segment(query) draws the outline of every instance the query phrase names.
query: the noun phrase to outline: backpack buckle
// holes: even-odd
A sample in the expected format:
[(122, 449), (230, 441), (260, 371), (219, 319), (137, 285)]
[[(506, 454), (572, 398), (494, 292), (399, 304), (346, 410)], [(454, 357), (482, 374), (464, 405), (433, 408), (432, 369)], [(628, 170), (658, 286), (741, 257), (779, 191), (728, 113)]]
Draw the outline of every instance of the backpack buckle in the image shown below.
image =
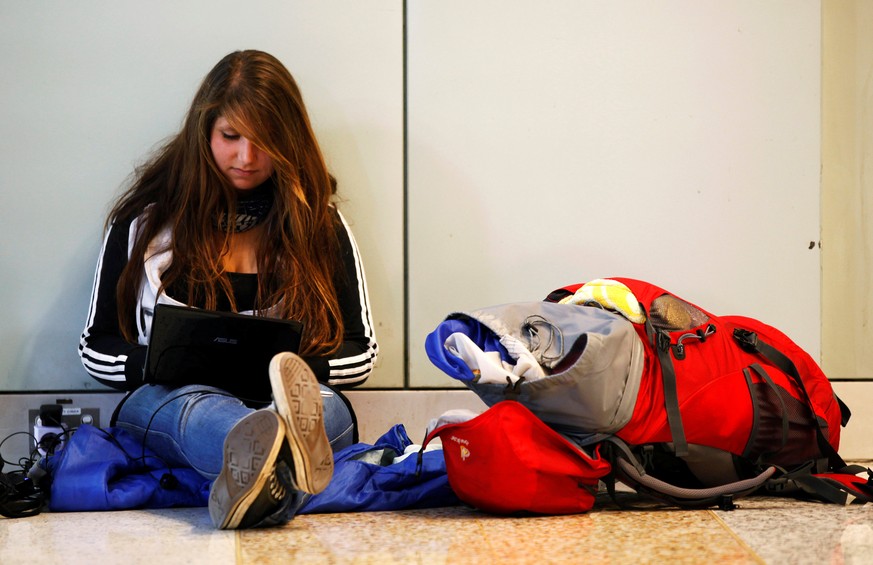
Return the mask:
[(735, 328), (733, 332), (734, 337), (741, 349), (749, 353), (758, 353), (758, 337), (756, 333), (752, 331), (740, 328)]
[(726, 494), (720, 496), (718, 502), (718, 506), (720, 510), (725, 511), (730, 511), (734, 510), (739, 507), (734, 503), (734, 499), (732, 494)]
[(672, 346), (670, 336), (663, 332), (657, 332), (657, 345), (660, 350), (665, 352), (671, 349)]

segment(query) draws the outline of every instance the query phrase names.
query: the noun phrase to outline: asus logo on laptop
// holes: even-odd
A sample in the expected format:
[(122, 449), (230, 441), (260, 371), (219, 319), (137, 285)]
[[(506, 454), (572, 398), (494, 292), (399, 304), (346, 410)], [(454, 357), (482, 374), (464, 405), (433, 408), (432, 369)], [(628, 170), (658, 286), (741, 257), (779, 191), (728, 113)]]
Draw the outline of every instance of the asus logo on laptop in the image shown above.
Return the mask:
[(217, 337), (213, 339), (214, 343), (234, 345), (236, 345), (239, 343), (238, 339), (221, 337)]

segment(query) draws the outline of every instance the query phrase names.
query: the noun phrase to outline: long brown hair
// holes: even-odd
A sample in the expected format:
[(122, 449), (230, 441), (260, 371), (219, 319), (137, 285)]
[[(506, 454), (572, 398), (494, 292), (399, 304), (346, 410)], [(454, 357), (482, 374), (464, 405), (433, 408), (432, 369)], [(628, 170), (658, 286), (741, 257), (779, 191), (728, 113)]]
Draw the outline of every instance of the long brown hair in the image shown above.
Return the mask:
[(170, 139), (136, 173), (130, 187), (115, 203), (107, 222), (126, 219), (141, 214), (130, 260), (121, 274), (117, 289), (119, 323), (126, 340), (135, 341), (135, 306), (141, 284), (148, 245), (165, 227), (171, 231), (172, 264), (162, 276), (162, 289), (182, 286), (187, 292), (188, 302), (214, 309), (220, 295), (227, 296), (236, 310), (229, 278), (222, 268), (221, 257), (226, 250), (231, 231), (222, 232), (215, 227), (215, 217), (236, 207), (236, 192), (216, 166), (209, 143), (215, 120), (221, 115), (240, 133), (269, 155), (273, 163), (274, 205), (265, 221), (265, 231), (258, 253), (258, 289), (255, 313), (263, 314), (269, 307), (278, 307), (280, 317), (304, 320), (305, 329), (301, 354), (326, 354), (337, 349), (342, 339), (343, 327), (333, 276), (338, 267), (337, 215), (329, 207), (336, 185), (328, 171), (308, 117), (299, 88), (288, 70), (274, 57), (264, 52), (248, 50), (228, 54), (204, 78), (179, 133)]

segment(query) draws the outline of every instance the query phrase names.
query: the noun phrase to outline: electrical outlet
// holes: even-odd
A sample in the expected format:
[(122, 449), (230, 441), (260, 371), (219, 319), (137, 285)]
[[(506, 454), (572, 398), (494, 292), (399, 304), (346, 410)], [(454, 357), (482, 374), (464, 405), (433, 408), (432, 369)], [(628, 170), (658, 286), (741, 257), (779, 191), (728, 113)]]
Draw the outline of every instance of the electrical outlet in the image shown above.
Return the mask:
[(100, 408), (81, 408), (70, 406), (68, 402), (63, 402), (59, 399), (58, 403), (61, 407), (61, 416), (60, 427), (48, 425), (40, 420), (40, 409), (28, 409), (28, 429), (33, 435), (31, 449), (39, 449), (41, 454), (46, 454), (39, 444), (45, 434), (52, 433), (61, 436), (62, 443), (68, 439), (68, 435), (75, 431), (80, 425), (89, 424), (96, 427), (100, 427)]

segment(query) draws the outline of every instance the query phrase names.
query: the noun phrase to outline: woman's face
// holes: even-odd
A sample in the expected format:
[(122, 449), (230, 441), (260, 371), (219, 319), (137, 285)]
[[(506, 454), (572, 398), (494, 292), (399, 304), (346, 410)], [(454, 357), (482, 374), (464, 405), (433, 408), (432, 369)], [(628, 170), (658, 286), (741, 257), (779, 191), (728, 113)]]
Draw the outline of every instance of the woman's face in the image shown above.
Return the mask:
[(266, 181), (273, 173), (273, 165), (270, 157), (247, 138), (239, 134), (229, 123), (225, 118), (220, 116), (216, 120), (211, 133), (210, 144), (215, 161), (221, 171), (234, 187), (243, 190), (254, 188)]

